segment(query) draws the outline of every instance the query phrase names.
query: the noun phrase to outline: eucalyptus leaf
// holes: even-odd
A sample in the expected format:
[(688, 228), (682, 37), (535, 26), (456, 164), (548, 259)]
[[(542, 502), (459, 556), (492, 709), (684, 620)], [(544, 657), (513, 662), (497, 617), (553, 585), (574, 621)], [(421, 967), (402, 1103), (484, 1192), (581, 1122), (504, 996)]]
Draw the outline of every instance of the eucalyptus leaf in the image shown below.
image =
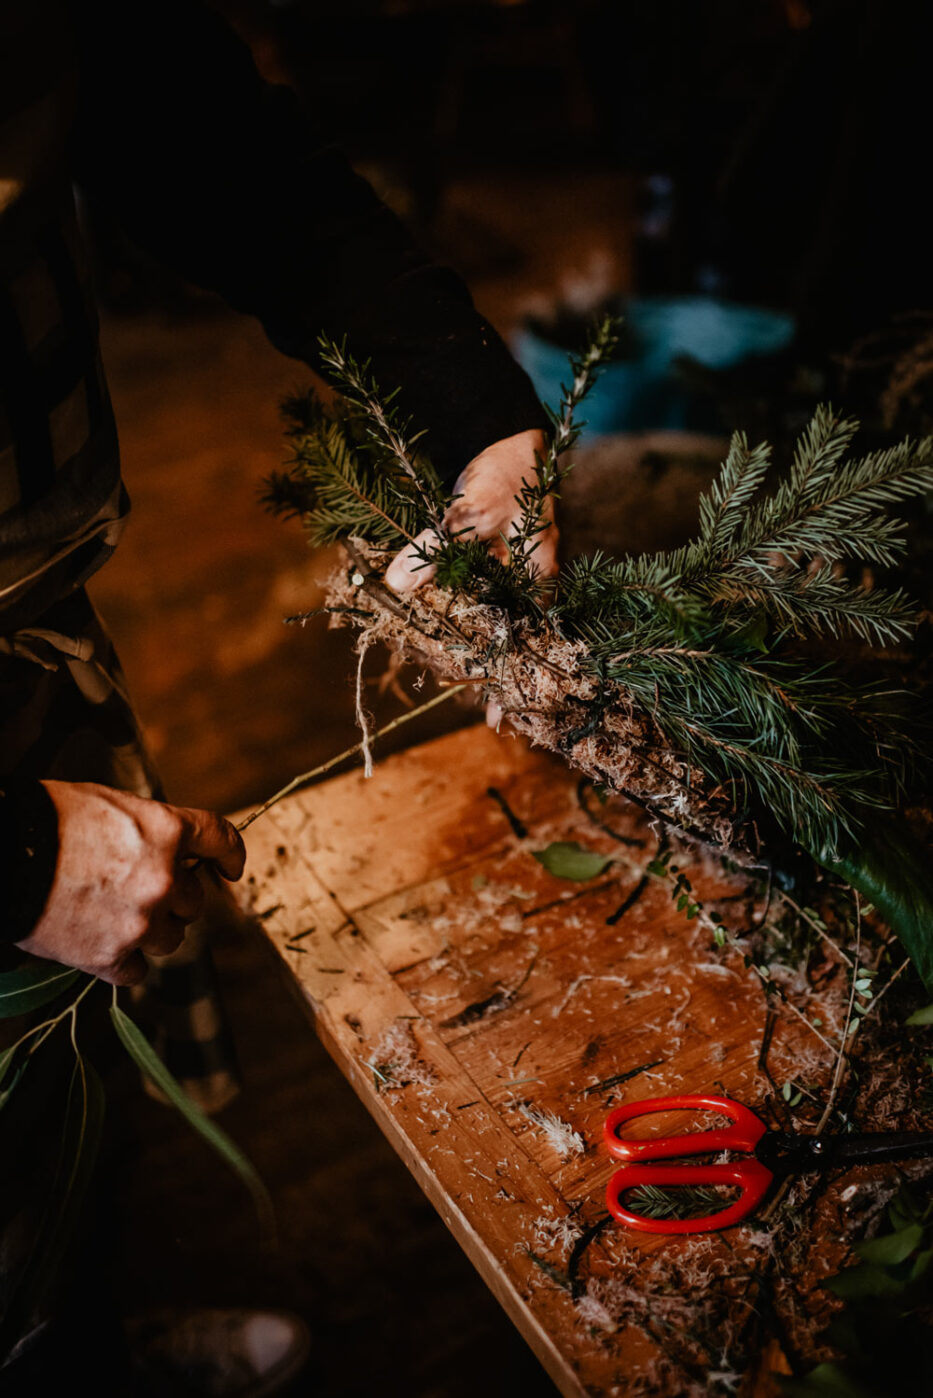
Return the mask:
[(532, 852), (534, 858), (540, 863), (554, 876), (573, 881), (586, 881), (599, 875), (613, 862), (612, 857), (587, 849), (576, 842), (553, 842), (544, 849)]
[(914, 1282), (926, 1275), (933, 1263), (933, 1248), (928, 1248), (918, 1253), (912, 1265), (910, 1275), (910, 1281)]
[(275, 1232), (273, 1205), (267, 1190), (253, 1165), (223, 1129), (210, 1119), (186, 1093), (158, 1056), (138, 1026), (114, 1003), (109, 1011), (118, 1037), (142, 1073), (151, 1080), (167, 1099), (185, 1118), (192, 1127), (234, 1171), (240, 1177), (252, 1195), (264, 1234), (271, 1242)]
[(932, 1003), (917, 1010), (906, 1019), (905, 1024), (908, 1026), (919, 1026), (933, 1024), (933, 1003)]
[(12, 1018), (38, 1008), (56, 998), (79, 979), (83, 973), (52, 962), (30, 958), (26, 963), (13, 970), (0, 973), (0, 1019)]
[(916, 1223), (925, 1224), (933, 1206), (926, 1196), (922, 1196), (909, 1186), (904, 1183), (888, 1204), (888, 1217), (893, 1229), (898, 1230), (909, 1224)]
[(904, 1290), (905, 1282), (898, 1280), (882, 1267), (864, 1261), (862, 1264), (849, 1268), (828, 1280), (825, 1284), (828, 1289), (841, 1298), (848, 1300), (879, 1297), (899, 1294)]
[(922, 1241), (923, 1229), (919, 1223), (911, 1223), (895, 1232), (856, 1244), (854, 1250), (861, 1259), (877, 1266), (894, 1266), (903, 1261), (913, 1253)]
[(835, 1361), (828, 1361), (818, 1365), (802, 1379), (796, 1380), (780, 1378), (781, 1392), (793, 1398), (873, 1398), (872, 1391), (861, 1386)]

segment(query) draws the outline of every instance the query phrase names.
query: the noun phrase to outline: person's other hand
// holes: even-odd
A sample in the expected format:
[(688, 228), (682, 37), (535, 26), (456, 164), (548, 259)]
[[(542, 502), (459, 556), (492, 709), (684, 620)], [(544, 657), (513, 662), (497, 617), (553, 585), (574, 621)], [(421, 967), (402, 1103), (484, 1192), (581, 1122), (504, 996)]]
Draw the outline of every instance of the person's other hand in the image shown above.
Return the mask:
[[(466, 529), (466, 536), (488, 541), (491, 552), (504, 562), (508, 556), (507, 539), (513, 536), (522, 516), (517, 499), (524, 483), (535, 481), (536, 453), (543, 453), (546, 448), (543, 432), (530, 430), (496, 442), (472, 460), (458, 478), (454, 488), (455, 499), (445, 515), (445, 522), (453, 534)], [(386, 574), (386, 583), (397, 592), (408, 591), (431, 579), (435, 571), (433, 565), (425, 564), (419, 551), (437, 538), (433, 531), (427, 529), (395, 556)], [(558, 530), (554, 518), (553, 500), (549, 497), (545, 503), (544, 517), (550, 524), (536, 536), (537, 546), (530, 558), (532, 569), (543, 578), (557, 573)], [(486, 724), (498, 730), (503, 712), (493, 699), (486, 706)]]
[(207, 811), (175, 807), (96, 784), (44, 781), (58, 815), (59, 850), (53, 881), (42, 916), (28, 937), (17, 943), (24, 951), (89, 973), (117, 986), (141, 982), (147, 971), (144, 953), (167, 955), (182, 943), (185, 926), (199, 915), (205, 894), (197, 873), (186, 861), (211, 860), (228, 880), (240, 878), (245, 862), (245, 847), (235, 827), (222, 817)]
[[(529, 430), (494, 443), (473, 459), (462, 472), (454, 487), (455, 498), (445, 516), (445, 522), (452, 534), (488, 541), (491, 552), (505, 562), (508, 557), (507, 540), (515, 534), (522, 513), (516, 499), (525, 483), (533, 483), (535, 479), (536, 454), (545, 452), (544, 434), (537, 430)], [(425, 562), (419, 550), (428, 549), (437, 537), (432, 530), (425, 530), (395, 556), (386, 573), (386, 583), (397, 592), (408, 591), (432, 579), (436, 568)], [(542, 577), (552, 576), (557, 570), (557, 529), (554, 519), (553, 502), (548, 498), (544, 517), (550, 521), (548, 527), (534, 537), (537, 545), (530, 557), (531, 567)]]

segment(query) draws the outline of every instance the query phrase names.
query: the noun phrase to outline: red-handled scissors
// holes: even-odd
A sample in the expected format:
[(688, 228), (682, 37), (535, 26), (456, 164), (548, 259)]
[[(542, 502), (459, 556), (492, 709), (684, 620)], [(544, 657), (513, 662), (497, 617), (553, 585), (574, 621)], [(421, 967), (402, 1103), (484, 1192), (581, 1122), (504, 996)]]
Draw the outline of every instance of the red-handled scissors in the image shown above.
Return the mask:
[[(770, 1131), (753, 1111), (727, 1096), (697, 1094), (649, 1099), (618, 1107), (606, 1119), (604, 1139), (611, 1156), (624, 1162), (611, 1178), (607, 1190), (607, 1206), (617, 1221), (630, 1228), (653, 1233), (694, 1233), (725, 1229), (752, 1214), (770, 1188), (776, 1176), (933, 1154), (933, 1133), (815, 1134)], [(633, 1211), (623, 1203), (626, 1192), (645, 1185), (666, 1188), (689, 1185), (724, 1186), (740, 1189), (740, 1197), (718, 1212), (695, 1218), (654, 1218)], [(720, 1113), (730, 1118), (731, 1126), (681, 1135), (634, 1139), (620, 1136), (620, 1128), (633, 1119), (654, 1113), (683, 1110)], [(652, 1162), (702, 1155), (716, 1155), (724, 1151), (742, 1153), (745, 1159), (707, 1163), (657, 1164)]]

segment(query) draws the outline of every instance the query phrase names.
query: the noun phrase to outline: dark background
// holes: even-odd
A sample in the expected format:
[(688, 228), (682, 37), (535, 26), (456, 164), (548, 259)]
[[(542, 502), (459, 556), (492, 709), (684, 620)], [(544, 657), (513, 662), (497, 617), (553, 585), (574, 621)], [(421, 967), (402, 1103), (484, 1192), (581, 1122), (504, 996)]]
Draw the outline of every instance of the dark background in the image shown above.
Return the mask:
[[(723, 385), (723, 428), (801, 413), (801, 401), (831, 390), (872, 420), (879, 417), (879, 385), (905, 342), (930, 330), (927, 177), (926, 10), (921, 4), (768, 0), (427, 3), (295, 0), (294, 4), (221, 3), (271, 80), (293, 83), (387, 200), (441, 259), (463, 272), (481, 309), (507, 337), (531, 311), (544, 319), (567, 301), (584, 307), (609, 294), (711, 292), (796, 313), (800, 334), (793, 354), (748, 382)], [(103, 340), (135, 512), (125, 541), (92, 590), (114, 633), (172, 799), (234, 811), (353, 741), (350, 640), (342, 633), (284, 628), (284, 615), (318, 605), (327, 555), (310, 556), (297, 527), (268, 519), (256, 501), (262, 477), (282, 461), (277, 401), (309, 374), (268, 347), (260, 330), (146, 260), (91, 207), (87, 210), (104, 318)], [(254, 938), (229, 926), (218, 934), (218, 954), (244, 1069), (246, 1092), (222, 1117), (274, 1190), (284, 1241), (278, 1258), (261, 1258), (248, 1202), (239, 1187), (167, 1111), (141, 1098), (131, 1071), (119, 1070), (114, 1153), (126, 1310), (174, 1303), (287, 1305), (304, 1314), (315, 1332), (315, 1393), (439, 1395), (551, 1393), (551, 1386), (326, 1057)], [(399, 709), (395, 697), (379, 694), (375, 663), (369, 702), (381, 721)], [(907, 418), (925, 419), (923, 393), (905, 403)], [(464, 714), (421, 728), (420, 738)]]

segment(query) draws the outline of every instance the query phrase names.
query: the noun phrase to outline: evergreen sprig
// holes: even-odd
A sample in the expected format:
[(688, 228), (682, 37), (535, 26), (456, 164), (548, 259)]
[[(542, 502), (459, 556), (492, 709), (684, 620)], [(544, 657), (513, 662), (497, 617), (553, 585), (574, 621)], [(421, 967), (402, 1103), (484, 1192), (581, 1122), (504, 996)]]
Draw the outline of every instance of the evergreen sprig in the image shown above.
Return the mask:
[(415, 447), (425, 431), (411, 432), (411, 418), (402, 417), (397, 406), (398, 388), (387, 395), (381, 395), (377, 384), (369, 371), (369, 362), (359, 364), (347, 351), (345, 341), (339, 345), (323, 334), (319, 338), (321, 364), (349, 404), (357, 408), (356, 422), (360, 425), (363, 437), (384, 467), (407, 478), (414, 496), (419, 500), (426, 520), (440, 540), (447, 534), (443, 518), (445, 502), (435, 473), (427, 460), (418, 456)]
[(814, 852), (830, 857), (877, 809), (896, 805), (907, 768), (916, 761), (907, 696), (847, 685), (829, 663), (810, 661), (797, 644), (801, 640), (852, 635), (874, 646), (901, 642), (915, 625), (915, 608), (901, 590), (863, 587), (846, 576), (842, 565), (856, 560), (888, 565), (904, 552), (904, 528), (887, 508), (933, 487), (933, 441), (911, 442), (850, 459), (856, 424), (821, 407), (801, 436), (788, 472), (770, 490), (771, 449), (735, 434), (718, 478), (700, 501), (696, 541), (674, 551), (613, 560), (599, 554), (566, 565), (553, 592), (543, 594), (529, 560), (548, 520), (548, 499), (560, 489), (562, 453), (578, 439), (576, 414), (614, 342), (615, 326), (605, 320), (576, 361), (535, 477), (518, 498), (522, 516), (507, 565), (492, 557), (483, 543), (443, 532), (444, 498), (427, 463), (416, 456), (409, 424), (394, 419), (394, 396), (382, 401), (367, 371), (329, 341), (324, 344), (324, 363), (343, 386), (350, 406), (331, 411), (292, 403), (293, 470), (272, 491), (281, 508), (301, 509), (300, 482), (310, 485), (303, 512), (311, 538), (323, 540), (353, 533), (389, 549), (429, 525), (438, 537), (426, 554), (437, 566), (435, 585), (502, 609), (510, 646), (523, 646), (522, 624), (546, 639), (548, 633), (583, 644), (582, 663), (595, 682), (594, 716), (617, 704), (639, 706), (680, 759), (708, 774), (739, 813), (763, 813)]
[(562, 458), (577, 441), (584, 424), (576, 419), (577, 410), (593, 387), (601, 369), (610, 358), (618, 337), (616, 322), (608, 315), (594, 326), (589, 342), (581, 355), (570, 359), (571, 379), (570, 387), (562, 385), (560, 405), (557, 411), (546, 409), (552, 426), (546, 451), (537, 457), (535, 479), (524, 483), (516, 499), (520, 507), (519, 524), (508, 540), (512, 557), (527, 569), (527, 561), (537, 547), (542, 533), (550, 527), (548, 502), (558, 499), (562, 476)]
[(428, 519), (420, 492), (416, 490), (407, 471), (400, 471), (394, 452), (388, 457), (381, 444), (375, 449), (366, 434), (365, 418), (350, 405), (327, 407), (312, 394), (291, 398), (283, 404), (287, 435), (293, 454), (287, 472), (273, 472), (266, 480), (262, 500), (275, 514), (301, 516), (313, 545), (322, 545), (355, 535), (387, 548), (398, 547), (415, 536)]
[(835, 849), (844, 834), (853, 835), (869, 809), (893, 805), (911, 746), (902, 715), (886, 713), (872, 692), (850, 690), (828, 666), (813, 668), (768, 654), (714, 625), (687, 638), (672, 632), (663, 616), (631, 630), (621, 651), (618, 635), (608, 628), (589, 629), (590, 663), (603, 678), (617, 684), (649, 711), (670, 745), (711, 776), (732, 786), (732, 804), (739, 813), (769, 812), (788, 833), (811, 850)]

